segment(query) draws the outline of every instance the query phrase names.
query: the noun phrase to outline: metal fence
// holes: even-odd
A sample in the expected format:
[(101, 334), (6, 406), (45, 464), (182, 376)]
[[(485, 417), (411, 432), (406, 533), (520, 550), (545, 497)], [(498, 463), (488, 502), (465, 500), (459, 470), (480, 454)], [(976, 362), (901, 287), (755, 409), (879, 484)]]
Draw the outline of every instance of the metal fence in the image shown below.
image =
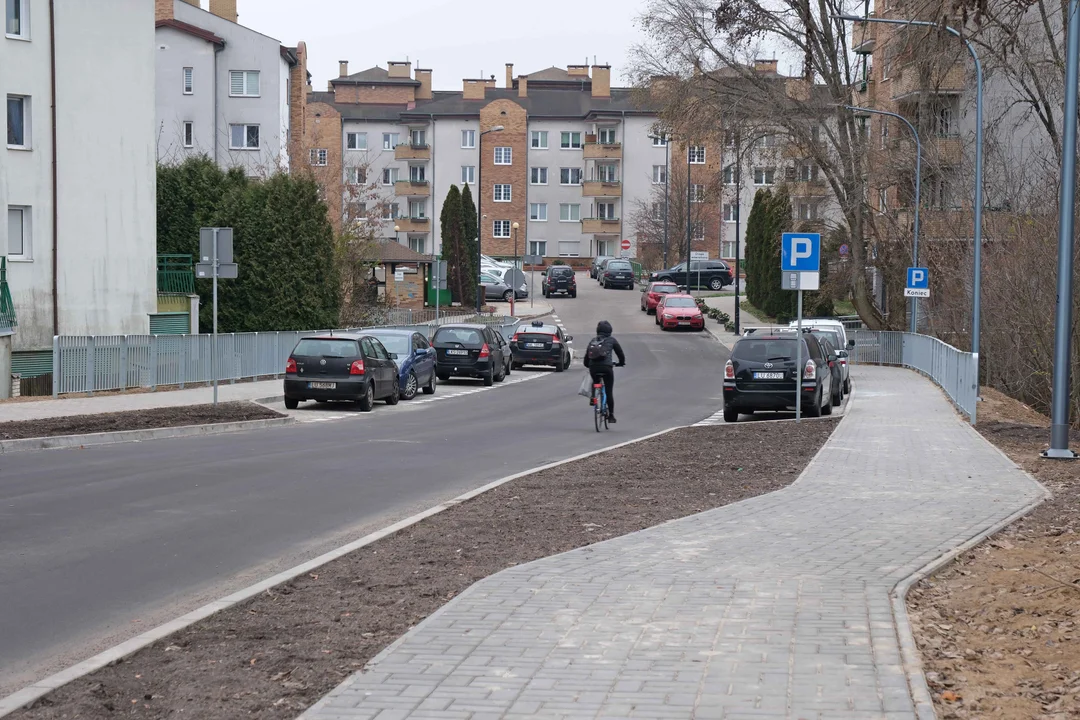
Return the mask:
[[(421, 331), (430, 339), (436, 328), (433, 311), (430, 321), (424, 315), (425, 311), (416, 311), (414, 322), (376, 325), (332, 330), (218, 334), (173, 335), (55, 336), (53, 343), (53, 395), (123, 390), (137, 388), (180, 387), (214, 382), (215, 369), (218, 382), (272, 377), (282, 374), (286, 360), (301, 336), (334, 332), (353, 332), (371, 329), (405, 329)], [(438, 325), (457, 322), (480, 323), (490, 325), (508, 339), (520, 322), (513, 317), (457, 313), (449, 316), (440, 313)]]
[(958, 409), (968, 415), (972, 424), (976, 422), (976, 408), (978, 400), (978, 357), (970, 352), (964, 352), (934, 337), (906, 332), (857, 330), (853, 334), (855, 345), (850, 352), (850, 359), (853, 364), (867, 364), (903, 367), (915, 370), (926, 376), (942, 388)]

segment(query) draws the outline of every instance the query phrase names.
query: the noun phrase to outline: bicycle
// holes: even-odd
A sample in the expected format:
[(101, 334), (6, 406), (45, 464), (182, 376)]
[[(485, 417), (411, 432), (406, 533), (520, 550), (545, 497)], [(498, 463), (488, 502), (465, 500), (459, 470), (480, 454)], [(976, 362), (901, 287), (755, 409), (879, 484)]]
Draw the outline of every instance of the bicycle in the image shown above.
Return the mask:
[[(601, 432), (601, 425), (604, 429), (608, 429), (608, 410), (606, 389), (602, 381), (593, 380), (592, 393), (590, 400), (590, 404), (594, 409), (594, 418), (595, 428), (597, 432)], [(617, 364), (613, 367), (621, 367), (625, 364)]]

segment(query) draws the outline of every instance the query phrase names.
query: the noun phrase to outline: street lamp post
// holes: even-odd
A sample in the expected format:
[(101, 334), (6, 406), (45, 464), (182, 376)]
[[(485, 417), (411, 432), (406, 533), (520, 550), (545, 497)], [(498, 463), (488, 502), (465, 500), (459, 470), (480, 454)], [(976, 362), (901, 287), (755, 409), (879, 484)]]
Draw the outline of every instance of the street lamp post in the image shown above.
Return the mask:
[(482, 171), (483, 161), (482, 148), (483, 136), (490, 133), (502, 131), (505, 127), (498, 125), (484, 131), (480, 131), (477, 143), (478, 153), (476, 207), (477, 205), (477, 251), (476, 255), (477, 267), (477, 276), (473, 279), (477, 282), (476, 293), (476, 313), (480, 313), (484, 298), (484, 289), (480, 280), (482, 248), (482, 234), (483, 229), (481, 208), (484, 191), (482, 183)]
[(740, 138), (741, 134), (737, 128), (734, 132), (735, 157), (734, 180), (736, 189), (735, 194), (734, 212), (735, 220), (735, 275), (733, 279), (735, 287), (734, 326), (735, 335), (738, 336), (740, 332), (740, 282), (741, 230), (741, 167), (742, 161), (740, 145)]
[[(516, 276), (512, 273), (517, 272), (518, 266), (518, 236), (519, 224), (516, 220), (512, 225), (514, 240), (514, 247), (515, 265), (513, 271), (511, 271), (511, 282), (516, 284)], [(512, 293), (511, 300), (511, 317), (515, 317), (516, 287), (512, 284), (510, 287)]]
[[(915, 184), (913, 242), (913, 256), (912, 267), (918, 267), (918, 256), (920, 225), (921, 187), (921, 163), (922, 149), (920, 136), (913, 124), (900, 114), (887, 111), (861, 107), (845, 105), (845, 109), (896, 118), (903, 122), (913, 133), (916, 143)], [(912, 297), (912, 314), (910, 322), (910, 333), (917, 333), (918, 298)]]
[(687, 250), (685, 271), (686, 277), (686, 286), (687, 292), (690, 292), (690, 263), (692, 243), (692, 237), (693, 229), (691, 219), (692, 210), (691, 159), (691, 147), (688, 142), (686, 145), (687, 179), (687, 213), (686, 217), (687, 237)]

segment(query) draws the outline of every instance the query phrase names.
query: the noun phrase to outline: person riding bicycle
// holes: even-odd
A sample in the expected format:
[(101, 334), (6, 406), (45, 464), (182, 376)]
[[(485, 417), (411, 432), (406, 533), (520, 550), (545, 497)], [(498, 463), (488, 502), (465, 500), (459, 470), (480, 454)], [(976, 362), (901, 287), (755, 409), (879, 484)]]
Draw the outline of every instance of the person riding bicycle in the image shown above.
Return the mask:
[[(612, 336), (612, 326), (608, 321), (602, 320), (597, 324), (596, 335), (588, 344), (583, 362), (585, 367), (589, 369), (593, 382), (602, 381), (606, 390), (609, 423), (616, 423), (614, 412), (614, 376), (613, 367), (620, 367), (625, 365), (625, 355), (617, 339)], [(618, 359), (618, 363), (613, 363), (613, 353)]]

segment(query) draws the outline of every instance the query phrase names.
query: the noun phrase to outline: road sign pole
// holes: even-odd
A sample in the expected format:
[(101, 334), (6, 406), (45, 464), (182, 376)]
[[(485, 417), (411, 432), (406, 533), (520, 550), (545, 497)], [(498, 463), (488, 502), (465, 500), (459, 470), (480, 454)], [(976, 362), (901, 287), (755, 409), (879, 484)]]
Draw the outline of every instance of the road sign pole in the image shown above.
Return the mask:
[(796, 349), (796, 416), (795, 420), (797, 424), (801, 422), (801, 401), (803, 374), (802, 361), (802, 329), (803, 307), (803, 292), (800, 288), (797, 292), (797, 326)]
[(213, 273), (213, 322), (212, 355), (213, 393), (213, 403), (216, 408), (218, 401), (218, 345), (217, 341), (218, 327), (218, 237), (219, 229), (215, 227), (213, 231), (213, 255), (212, 259)]

